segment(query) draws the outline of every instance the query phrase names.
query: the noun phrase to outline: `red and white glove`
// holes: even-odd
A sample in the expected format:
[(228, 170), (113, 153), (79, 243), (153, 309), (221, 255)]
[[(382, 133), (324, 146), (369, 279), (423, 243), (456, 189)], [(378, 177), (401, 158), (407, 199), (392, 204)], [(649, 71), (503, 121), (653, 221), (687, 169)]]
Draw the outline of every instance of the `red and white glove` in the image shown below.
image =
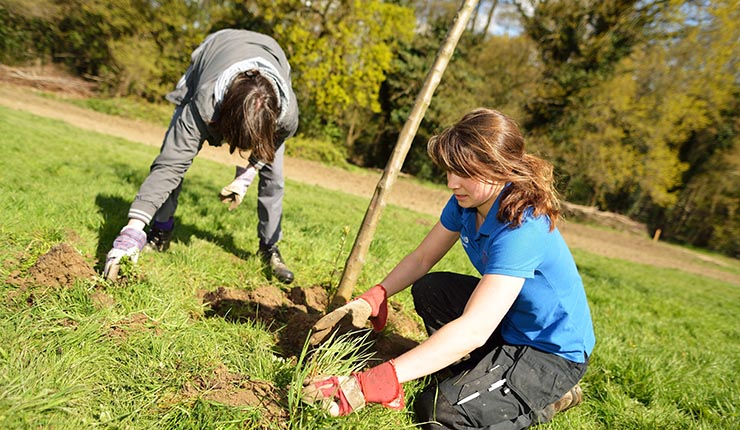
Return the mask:
[(380, 284), (377, 284), (354, 300), (363, 300), (370, 304), (372, 310), (369, 318), (375, 331), (382, 331), (387, 322), (388, 309), (387, 296), (387, 290)]
[(222, 188), (219, 194), (219, 197), (222, 202), (229, 205), (228, 211), (236, 209), (240, 205), (249, 186), (250, 186), (257, 174), (257, 170), (253, 165), (249, 165), (245, 168), (236, 165), (236, 171), (234, 180), (228, 185)]
[[(308, 342), (312, 345), (316, 345), (320, 343), (336, 329), (362, 329), (369, 319), (375, 331), (380, 331), (386, 326), (388, 310), (387, 299), (387, 292), (383, 286), (379, 284), (373, 287), (358, 297), (329, 313), (317, 321), (312, 328), (313, 333)], [(345, 327), (345, 325), (349, 314), (349, 322), (352, 327)]]
[(404, 394), (403, 389), (398, 380), (393, 362), (392, 360), (363, 372), (354, 373), (349, 376), (320, 376), (304, 382), (302, 397), (303, 402), (311, 404), (320, 403), (321, 407), (334, 416), (343, 416), (362, 408), (368, 403), (378, 403), (389, 408), (399, 410), (404, 407)]

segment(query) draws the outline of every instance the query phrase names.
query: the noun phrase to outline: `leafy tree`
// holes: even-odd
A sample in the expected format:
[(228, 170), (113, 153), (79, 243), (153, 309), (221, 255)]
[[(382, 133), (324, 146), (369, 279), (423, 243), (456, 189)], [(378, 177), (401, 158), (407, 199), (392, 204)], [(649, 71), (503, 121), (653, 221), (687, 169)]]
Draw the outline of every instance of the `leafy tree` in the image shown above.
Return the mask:
[(737, 36), (740, 32), (740, 11), (737, 0), (726, 0), (696, 5), (683, 17), (677, 14), (681, 22), (688, 23), (679, 36), (670, 41), (670, 70), (666, 70), (663, 79), (670, 83), (670, 92), (680, 94), (684, 114), (677, 129), (684, 136), (678, 149), (680, 158), (690, 166), (683, 176), (683, 184), (679, 189), (677, 203), (671, 207), (652, 211), (649, 221), (662, 230), (667, 238), (717, 250), (736, 257), (740, 254), (740, 197), (737, 191), (740, 187), (740, 86), (740, 41)]
[(518, 3), (526, 34), (537, 44), (542, 72), (540, 91), (525, 105), (530, 116), (527, 122), (527, 128), (534, 129), (558, 124), (571, 106), (579, 102), (573, 97), (582, 89), (609, 77), (619, 61), (631, 53), (634, 46), (644, 40), (645, 29), (662, 7), (663, 1), (614, 0), (605, 2), (594, 0), (540, 0), (535, 2), (533, 12), (529, 14), (522, 1)]
[(49, 62), (53, 57), (56, 30), (59, 14), (58, 7), (50, 0), (39, 0), (29, 4), (20, 0), (0, 0), (0, 62), (10, 64), (21, 64), (31, 62)]
[(391, 67), (398, 44), (412, 37), (415, 22), (412, 10), (396, 4), (379, 0), (330, 0), (309, 2), (283, 0), (275, 2), (257, 2), (256, 14), (273, 25), (274, 36), (284, 45), (288, 47), (298, 97), (301, 102), (303, 133), (318, 135), (344, 136), (346, 146), (351, 148), (360, 134), (369, 114), (380, 110), (378, 99), (379, 88)]
[[(417, 33), (413, 42), (402, 46), (396, 59), (394, 69), (383, 84), (380, 95), (383, 108), (381, 113), (373, 118), (379, 125), (377, 134), (362, 142), (362, 146), (357, 151), (367, 166), (383, 167), (388, 158), (407, 119), (429, 71), (442, 41), (448, 29), (449, 22), (440, 20), (424, 32)], [(439, 172), (434, 171), (426, 153), (426, 143), (431, 136), (460, 117), (465, 111), (482, 104), (478, 96), (485, 93), (485, 82), (482, 78), (482, 72), (473, 65), (467, 53), (476, 46), (481, 39), (467, 32), (460, 40), (439, 84), (417, 132), (404, 165), (404, 171), (423, 178), (439, 179)]]
[[(404, 172), (423, 178), (439, 181), (444, 179), (443, 173), (435, 170), (426, 153), (426, 143), (430, 137), (460, 118), (468, 110), (481, 106), (497, 108), (516, 118), (522, 116), (520, 107), (531, 92), (539, 72), (531, 64), (533, 46), (527, 37), (492, 36), (476, 31), (468, 31), (459, 42), (420, 126), (404, 165)], [(382, 112), (374, 117), (373, 122), (378, 124), (378, 133), (361, 142), (356, 155), (366, 166), (383, 167), (410, 112), (411, 108), (451, 22), (454, 9), (450, 8), (449, 16), (436, 11), (437, 15), (421, 16), (425, 24), (411, 43), (402, 45), (394, 69), (382, 86), (381, 95)], [(439, 8), (441, 2), (431, 2)]]
[(177, 79), (184, 69), (182, 65), (200, 32), (195, 30), (198, 13), (198, 4), (174, 0), (152, 2), (145, 0), (116, 1), (112, 0), (57, 0), (63, 18), (59, 22), (57, 56), (81, 75), (96, 79), (111, 93), (117, 95), (135, 95), (145, 97), (151, 100), (158, 99)]

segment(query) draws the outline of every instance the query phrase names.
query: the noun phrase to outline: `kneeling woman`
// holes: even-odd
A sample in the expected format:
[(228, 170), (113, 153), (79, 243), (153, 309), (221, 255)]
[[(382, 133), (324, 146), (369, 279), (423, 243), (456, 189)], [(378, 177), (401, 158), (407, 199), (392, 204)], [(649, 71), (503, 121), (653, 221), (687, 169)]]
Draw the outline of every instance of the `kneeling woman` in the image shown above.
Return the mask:
[[(369, 316), (376, 329), (383, 329), (387, 312), (387, 298), (410, 286), (417, 312), (422, 318), (430, 337), (403, 355), (370, 369), (347, 376), (317, 378), (305, 386), (305, 398), (320, 400), (333, 412), (342, 416), (370, 402), (397, 408), (403, 407), (403, 382), (437, 373), (438, 378), (418, 396), (414, 403), (418, 421), (430, 429), (521, 429), (550, 420), (555, 413), (581, 402), (579, 382), (585, 372), (595, 341), (591, 317), (581, 277), (571, 254), (557, 227), (560, 204), (553, 184), (552, 165), (524, 151), (524, 138), (513, 120), (495, 110), (477, 109), (464, 116), (459, 122), (431, 139), (427, 150), (434, 163), (447, 172), (447, 184), (453, 194), (443, 210), (440, 219), (416, 249), (399, 262), (380, 284), (317, 322), (315, 330), (326, 330), (326, 322), (346, 313)], [(480, 277), (444, 272), (427, 273), (459, 240)]]

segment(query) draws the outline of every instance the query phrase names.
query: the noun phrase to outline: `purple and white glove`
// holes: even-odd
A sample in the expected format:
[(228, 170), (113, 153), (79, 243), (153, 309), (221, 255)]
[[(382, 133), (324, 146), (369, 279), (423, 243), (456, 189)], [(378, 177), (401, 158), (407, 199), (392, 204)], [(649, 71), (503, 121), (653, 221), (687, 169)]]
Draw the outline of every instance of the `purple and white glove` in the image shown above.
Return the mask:
[(132, 262), (136, 263), (139, 253), (143, 249), (147, 242), (147, 237), (145, 232), (133, 227), (124, 227), (116, 238), (113, 243), (113, 247), (108, 253), (106, 257), (106, 261), (103, 274), (105, 278), (111, 281), (117, 281), (121, 259), (125, 256), (129, 258)]
[(249, 165), (245, 168), (237, 166), (236, 169), (235, 179), (228, 185), (222, 188), (219, 194), (219, 197), (222, 202), (229, 205), (228, 210), (231, 211), (238, 207), (242, 201), (247, 190), (257, 174), (257, 170), (253, 165)]

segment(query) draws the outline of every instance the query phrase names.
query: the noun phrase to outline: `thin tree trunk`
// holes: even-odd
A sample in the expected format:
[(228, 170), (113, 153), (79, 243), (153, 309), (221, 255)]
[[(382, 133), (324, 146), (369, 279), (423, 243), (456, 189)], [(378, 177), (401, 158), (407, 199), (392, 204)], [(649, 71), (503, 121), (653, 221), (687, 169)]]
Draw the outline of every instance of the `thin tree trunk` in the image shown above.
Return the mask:
[(473, 12), (472, 13), (472, 18), (469, 19), (469, 29), (474, 35), (475, 31), (475, 28), (478, 17), (478, 14), (482, 3), (480, 1), (474, 8)]
[(484, 28), (483, 33), (484, 38), (487, 37), (490, 26), (493, 20), (494, 14), (498, 4), (498, 0), (493, 0), (492, 3), (491, 7), (488, 14), (486, 24)]
[(386, 204), (386, 197), (396, 180), (420, 123), (458, 42), (465, 29), (473, 8), (478, 0), (465, 0), (461, 5), (456, 15), (443, 43), (438, 52), (434, 63), (425, 80), (424, 85), (417, 97), (411, 113), (404, 126), (381, 178), (378, 183), (345, 266), (341, 281), (336, 293), (330, 304), (331, 309), (345, 304), (351, 297), (359, 274), (362, 268), (382, 211)]

